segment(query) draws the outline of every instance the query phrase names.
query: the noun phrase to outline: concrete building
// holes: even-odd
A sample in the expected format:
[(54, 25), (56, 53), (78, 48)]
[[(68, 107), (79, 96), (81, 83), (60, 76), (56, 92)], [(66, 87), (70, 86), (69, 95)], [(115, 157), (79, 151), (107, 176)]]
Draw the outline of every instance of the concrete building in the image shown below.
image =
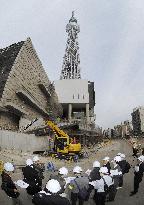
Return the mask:
[(138, 135), (144, 133), (144, 107), (142, 106), (135, 108), (131, 114), (132, 116), (132, 120), (133, 130), (134, 134)]
[(66, 80), (61, 80), (55, 81), (55, 89), (58, 95), (60, 103), (62, 104), (63, 108), (63, 117), (69, 120), (69, 121), (73, 121), (77, 120), (86, 119), (87, 122), (94, 121), (94, 99), (90, 99), (91, 95), (92, 92), (93, 94), (93, 88), (90, 88), (91, 84), (88, 80), (78, 79), (70, 79), (72, 80), (64, 79)]
[(54, 82), (56, 92), (58, 95), (59, 100), (62, 105), (63, 109), (63, 118), (68, 120), (69, 122), (76, 121), (82, 122), (82, 123), (87, 125), (95, 122), (94, 105), (95, 107), (95, 99), (94, 82), (91, 82), (85, 79), (81, 79), (80, 66), (79, 48), (78, 37), (78, 33), (80, 32), (80, 28), (78, 24), (77, 25), (77, 20), (74, 16), (74, 12), (73, 12), (68, 24), (67, 23), (66, 30), (67, 34), (68, 32), (68, 37), (66, 47), (61, 74), (60, 78), (61, 79)]
[(17, 130), (23, 130), (23, 127), (36, 118), (48, 118), (52, 115), (54, 117), (60, 116), (62, 113), (62, 108), (58, 101), (58, 98), (53, 86), (50, 81), (34, 48), (29, 37), (26, 41), (22, 41), (18, 43), (10, 45), (10, 46), (0, 50), (0, 129), (19, 131)]

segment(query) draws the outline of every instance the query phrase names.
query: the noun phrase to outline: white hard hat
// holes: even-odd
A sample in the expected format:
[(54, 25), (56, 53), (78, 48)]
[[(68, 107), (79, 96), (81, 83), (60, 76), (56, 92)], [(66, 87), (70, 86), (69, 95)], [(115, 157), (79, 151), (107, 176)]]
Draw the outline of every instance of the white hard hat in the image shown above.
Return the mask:
[(117, 156), (120, 156), (121, 154), (122, 153), (118, 153)]
[(125, 154), (121, 154), (120, 157), (124, 159), (126, 157)]
[(108, 161), (111, 159), (109, 157), (105, 157), (104, 159), (103, 157), (103, 160)]
[(105, 174), (109, 173), (108, 172), (108, 168), (106, 167), (101, 167), (99, 172)]
[(68, 173), (68, 169), (65, 167), (61, 167), (59, 170), (59, 174), (63, 175), (67, 175)]
[(82, 172), (82, 168), (80, 166), (76, 166), (75, 168), (74, 166), (73, 172), (76, 173), (81, 173)]
[(142, 154), (139, 158), (138, 156), (138, 160), (142, 162), (144, 162), (144, 156)]
[(93, 167), (100, 167), (100, 162), (98, 161), (94, 161), (93, 163)]
[(4, 169), (9, 172), (13, 172), (14, 170), (14, 166), (10, 163), (8, 162), (4, 164)]
[(54, 179), (52, 179), (48, 181), (46, 185), (47, 190), (52, 193), (56, 193), (60, 191), (61, 189), (60, 183), (56, 180)]
[(115, 162), (120, 162), (121, 161), (121, 157), (120, 156), (116, 156), (114, 159)]
[(26, 165), (29, 166), (33, 164), (33, 163), (32, 159), (27, 159), (26, 161)]
[(40, 160), (38, 156), (34, 156), (33, 158), (33, 162), (39, 161)]

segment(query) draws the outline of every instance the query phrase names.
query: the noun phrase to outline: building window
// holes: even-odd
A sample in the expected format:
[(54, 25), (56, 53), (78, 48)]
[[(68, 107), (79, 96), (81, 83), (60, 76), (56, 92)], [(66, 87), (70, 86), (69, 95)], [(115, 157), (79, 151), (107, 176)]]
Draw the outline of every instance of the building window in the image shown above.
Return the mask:
[(79, 98), (79, 93), (78, 95), (78, 100)]
[(73, 100), (74, 98), (74, 93), (73, 95)]
[(84, 100), (84, 96), (83, 94), (83, 98)]

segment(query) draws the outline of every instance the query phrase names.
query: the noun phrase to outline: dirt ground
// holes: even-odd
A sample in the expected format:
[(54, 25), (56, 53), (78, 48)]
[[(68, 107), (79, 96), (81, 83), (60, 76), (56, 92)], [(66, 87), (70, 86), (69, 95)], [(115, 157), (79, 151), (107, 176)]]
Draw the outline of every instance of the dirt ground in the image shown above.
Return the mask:
[[(1, 150), (0, 153), (0, 161), (1, 159), (4, 163), (6, 162), (10, 162), (14, 164), (16, 168), (17, 173), (21, 167), (24, 166), (27, 159), (30, 158), (32, 159), (35, 155), (34, 154), (29, 152), (25, 153), (14, 150)], [(90, 148), (85, 147), (81, 150), (84, 152), (88, 153), (88, 158), (79, 159), (79, 160), (77, 163), (85, 169), (83, 170), (90, 168), (91, 165), (92, 167), (92, 163), (90, 166), (90, 163), (96, 160), (101, 158), (102, 151), (106, 146), (111, 144), (112, 146), (112, 142), (107, 140), (108, 141), (100, 143), (95, 146)], [(45, 164), (45, 166), (47, 165), (49, 161), (52, 161), (57, 169), (58, 169), (63, 166), (65, 166), (69, 168), (70, 169), (74, 166), (75, 166), (76, 163), (71, 161), (63, 160), (56, 159), (49, 156), (46, 156), (38, 155), (40, 158), (41, 162)], [(102, 159), (105, 155), (105, 152), (104, 150), (103, 156)], [(108, 146), (109, 148), (110, 150), (110, 146)]]

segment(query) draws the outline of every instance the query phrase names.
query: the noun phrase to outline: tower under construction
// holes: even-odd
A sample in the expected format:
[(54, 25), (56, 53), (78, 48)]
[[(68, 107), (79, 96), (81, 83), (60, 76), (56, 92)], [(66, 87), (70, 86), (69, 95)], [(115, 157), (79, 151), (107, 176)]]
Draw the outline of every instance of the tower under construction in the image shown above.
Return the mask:
[(72, 16), (69, 21), (69, 22), (66, 27), (66, 32), (68, 33), (68, 37), (66, 47), (63, 63), (60, 79), (79, 79), (81, 78), (80, 69), (79, 65), (80, 65), (79, 49), (78, 36), (79, 31), (80, 33), (80, 28), (78, 24), (77, 25), (77, 20), (74, 16), (74, 11), (72, 12)]
[(67, 119), (70, 122), (76, 121), (83, 125), (88, 126), (92, 124), (95, 124), (95, 115), (94, 113), (95, 99), (94, 82), (90, 82), (89, 80), (81, 78), (80, 65), (80, 59), (79, 48), (78, 35), (80, 31), (80, 27), (74, 14), (72, 11), (72, 15), (67, 25), (66, 26), (66, 31), (68, 35), (67, 40), (65, 52), (63, 60), (62, 69), (60, 77), (60, 80), (55, 81), (55, 88), (56, 92), (58, 95), (59, 101), (62, 105), (63, 109), (63, 118)]

